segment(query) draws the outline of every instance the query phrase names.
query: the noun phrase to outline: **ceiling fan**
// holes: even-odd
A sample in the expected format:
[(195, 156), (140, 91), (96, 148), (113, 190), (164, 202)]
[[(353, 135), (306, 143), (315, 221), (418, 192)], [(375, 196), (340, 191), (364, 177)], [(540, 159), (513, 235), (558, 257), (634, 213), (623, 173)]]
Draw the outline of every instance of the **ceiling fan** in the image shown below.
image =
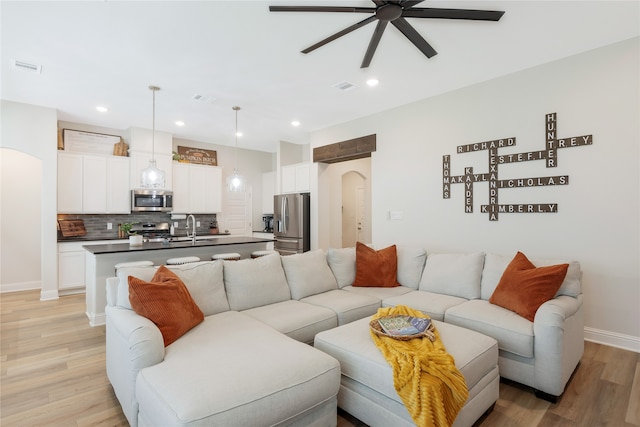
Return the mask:
[(461, 9), (427, 8), (413, 8), (424, 0), (372, 0), (376, 7), (311, 6), (270, 6), (269, 11), (274, 12), (329, 12), (368, 13), (373, 15), (332, 35), (301, 51), (306, 54), (336, 39), (377, 20), (377, 26), (373, 34), (360, 68), (367, 68), (370, 64), (379, 42), (386, 27), (389, 22), (399, 30), (425, 55), (430, 58), (438, 53), (408, 22), (405, 18), (456, 19), (490, 21), (499, 21), (505, 11)]

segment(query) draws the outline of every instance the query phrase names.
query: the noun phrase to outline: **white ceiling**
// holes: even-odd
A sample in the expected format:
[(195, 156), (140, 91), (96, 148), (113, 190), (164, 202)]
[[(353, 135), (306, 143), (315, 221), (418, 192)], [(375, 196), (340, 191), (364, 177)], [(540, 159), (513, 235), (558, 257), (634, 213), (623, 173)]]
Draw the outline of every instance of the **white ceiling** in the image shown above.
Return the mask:
[[(393, 27), (388, 26), (368, 70), (359, 67), (376, 24), (370, 24), (306, 55), (299, 51), (370, 15), (343, 13), (269, 13), (268, 5), (310, 5), (375, 6), (369, 0), (225, 1), (136, 1), (40, 1), (0, 1), (1, 27), (1, 98), (58, 109), (59, 120), (124, 130), (130, 127), (152, 128), (152, 93), (147, 87), (152, 84), (162, 87), (156, 96), (156, 128), (180, 138), (225, 145), (234, 145), (234, 105), (239, 105), (240, 147), (275, 152), (278, 140), (307, 144), (310, 132), (588, 50), (640, 35), (639, 1), (425, 1), (416, 7), (472, 8), (506, 11), (500, 22), (488, 22), (407, 18), (439, 53), (429, 60)], [(43, 66), (40, 74), (12, 68), (13, 59)], [(357, 88), (342, 92), (332, 86), (347, 80)], [(381, 83), (373, 89), (364, 84), (368, 77), (376, 77)], [(109, 113), (97, 113), (96, 105), (108, 106)], [(205, 102), (192, 99), (196, 94), (212, 98)], [(293, 128), (290, 121), (299, 120), (303, 125)], [(182, 128), (175, 125), (176, 119), (186, 122)]]

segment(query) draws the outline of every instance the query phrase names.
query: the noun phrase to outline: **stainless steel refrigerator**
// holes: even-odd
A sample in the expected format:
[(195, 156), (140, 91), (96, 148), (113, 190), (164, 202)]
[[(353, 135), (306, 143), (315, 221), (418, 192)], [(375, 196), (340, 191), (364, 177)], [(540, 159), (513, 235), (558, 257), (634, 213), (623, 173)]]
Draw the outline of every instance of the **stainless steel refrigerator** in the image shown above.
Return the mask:
[(274, 248), (282, 255), (287, 255), (305, 252), (310, 250), (310, 193), (300, 193), (298, 194), (286, 194), (274, 196), (274, 214), (273, 218), (275, 243)]

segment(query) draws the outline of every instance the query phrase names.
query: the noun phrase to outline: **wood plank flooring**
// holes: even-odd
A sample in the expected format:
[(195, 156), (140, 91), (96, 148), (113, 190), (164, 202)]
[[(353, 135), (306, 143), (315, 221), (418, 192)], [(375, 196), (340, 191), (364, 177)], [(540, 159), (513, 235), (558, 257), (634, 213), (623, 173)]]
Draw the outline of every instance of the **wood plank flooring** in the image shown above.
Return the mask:
[[(39, 291), (0, 294), (0, 426), (7, 427), (53, 426), (57, 427), (120, 426), (128, 425), (106, 376), (105, 367), (105, 327), (90, 327), (85, 312), (85, 294), (65, 296), (55, 301), (39, 301)], [(476, 427), (545, 427), (549, 426), (602, 427), (640, 427), (640, 354), (597, 344), (586, 342), (584, 356), (561, 400), (556, 405), (537, 398), (529, 388), (507, 381), (500, 383), (500, 397), (492, 412), (476, 423)], [(337, 421), (338, 427), (366, 427), (363, 423), (340, 410)]]

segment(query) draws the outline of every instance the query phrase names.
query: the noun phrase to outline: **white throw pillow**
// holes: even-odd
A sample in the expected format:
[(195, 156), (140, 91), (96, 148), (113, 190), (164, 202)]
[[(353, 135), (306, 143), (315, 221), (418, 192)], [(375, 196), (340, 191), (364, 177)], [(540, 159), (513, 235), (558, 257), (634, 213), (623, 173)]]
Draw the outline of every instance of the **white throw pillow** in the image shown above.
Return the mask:
[(291, 299), (289, 289), (279, 256), (270, 255), (258, 258), (235, 261), (224, 261), (224, 282), (230, 309), (239, 311), (284, 301)]
[(397, 246), (397, 281), (402, 285), (414, 289), (418, 289), (424, 268), (427, 255), (426, 251), (424, 249), (420, 248)]
[(478, 253), (440, 254), (428, 254), (424, 270), (420, 284), (419, 290), (459, 297), (469, 299), (479, 299), (481, 294), (480, 285), (483, 269), (484, 259), (484, 253), (480, 252)]
[(170, 266), (166, 266), (184, 282), (193, 299), (205, 316), (207, 316), (231, 310), (230, 309), (226, 294), (223, 277), (223, 263), (221, 259), (216, 261), (209, 261)]
[(336, 279), (337, 285), (341, 288), (352, 285), (355, 279), (356, 273), (356, 251), (354, 246), (349, 248), (344, 248), (338, 249), (332, 248), (328, 249), (326, 256), (328, 264)]
[(327, 259), (323, 251), (319, 249), (314, 251), (281, 257), (282, 264), (289, 287), (291, 291), (291, 298), (297, 300), (313, 295), (329, 291), (338, 289), (336, 280), (327, 262)]

